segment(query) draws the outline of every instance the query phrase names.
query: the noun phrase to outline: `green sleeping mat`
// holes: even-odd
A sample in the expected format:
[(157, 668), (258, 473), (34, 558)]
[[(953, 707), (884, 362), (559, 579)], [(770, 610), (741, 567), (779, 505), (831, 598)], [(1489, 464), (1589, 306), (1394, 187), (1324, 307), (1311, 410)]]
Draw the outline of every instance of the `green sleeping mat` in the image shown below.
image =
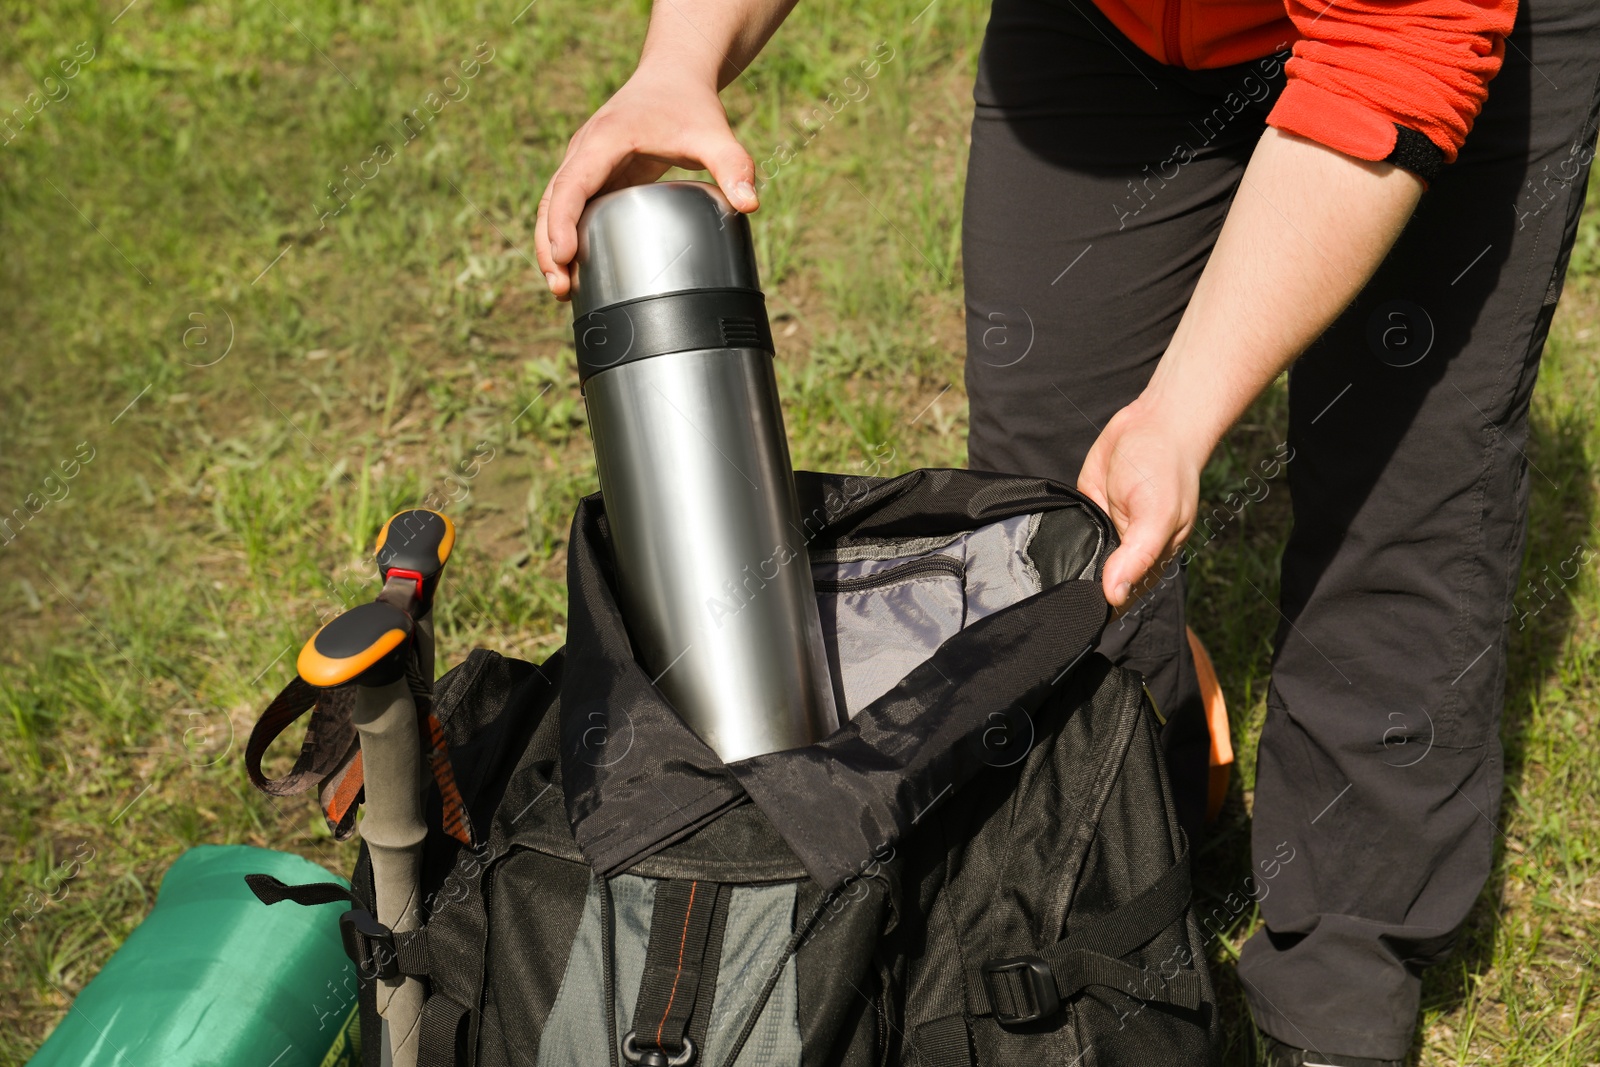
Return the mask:
[(245, 874), (268, 873), (290, 884), (334, 880), (325, 869), (298, 856), (246, 846), (199, 846), (183, 854), (167, 871), (152, 911), (80, 994), (49, 1038), (29, 1062), (29, 1067), (348, 1067), (360, 1062), (356, 1045), (356, 975), (341, 947), (337, 917), (347, 904), (302, 907), (288, 902), (266, 907), (246, 888)]

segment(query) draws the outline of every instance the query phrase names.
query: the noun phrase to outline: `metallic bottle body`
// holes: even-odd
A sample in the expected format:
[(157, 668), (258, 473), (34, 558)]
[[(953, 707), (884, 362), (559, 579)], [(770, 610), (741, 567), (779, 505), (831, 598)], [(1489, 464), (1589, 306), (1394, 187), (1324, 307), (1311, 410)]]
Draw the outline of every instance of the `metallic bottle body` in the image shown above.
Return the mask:
[(659, 356), (605, 371), (589, 381), (586, 393), (624, 612), (639, 657), (680, 715), (726, 761), (804, 745), (831, 733), (837, 719), (769, 354), (750, 350), (703, 350)]
[[(668, 352), (592, 369), (584, 391), (615, 557), (621, 606), (637, 656), (685, 722), (727, 762), (810, 743), (835, 730), (838, 720), (770, 352), (732, 346)], [(596, 201), (580, 226), (579, 315), (629, 301), (717, 287), (756, 291), (754, 269), (745, 219), (733, 213), (704, 214), (706, 205), (725, 206), (714, 188), (694, 183), (663, 183), (624, 191)], [(615, 198), (625, 200), (608, 225), (604, 207)], [(609, 255), (608, 285), (595, 266)], [(680, 240), (699, 255), (675, 254)], [(638, 258), (621, 269), (631, 243)], [(631, 269), (634, 282), (616, 282)]]

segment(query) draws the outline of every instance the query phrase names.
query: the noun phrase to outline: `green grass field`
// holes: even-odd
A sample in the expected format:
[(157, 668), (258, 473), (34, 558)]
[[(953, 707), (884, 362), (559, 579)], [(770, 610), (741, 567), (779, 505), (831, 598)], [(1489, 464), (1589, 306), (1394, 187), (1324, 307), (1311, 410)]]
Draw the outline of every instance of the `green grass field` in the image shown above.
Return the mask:
[[(0, 905), (0, 1066), (21, 1064), (150, 905), (164, 868), (192, 844), (241, 842), (291, 850), (346, 870), (355, 850), (331, 841), (311, 800), (268, 802), (247, 785), (240, 756), (252, 717), (292, 675), (294, 652), (323, 615), (371, 597), (361, 565), (389, 512), (433, 500), (464, 530), (441, 612), (441, 659), (448, 665), (478, 644), (541, 659), (564, 640), (564, 545), (572, 506), (596, 486), (564, 308), (549, 298), (531, 261), (536, 201), (573, 128), (632, 71), (648, 3), (505, 0), (186, 2), (182, 0), (2, 0), (0, 13), (0, 117), (19, 107), (0, 157), (0, 506), (28, 517), (0, 535)], [(959, 218), (972, 73), (987, 8), (979, 0), (805, 1), (761, 61), (725, 95), (741, 136), (758, 161), (884, 42), (893, 56), (768, 186), (755, 224), (794, 456), (801, 467), (858, 471), (893, 447), (888, 472), (964, 463)], [(1592, 979), (1600, 951), (1600, 730), (1600, 587), (1593, 568), (1537, 600), (1514, 640), (1506, 720), (1507, 778), (1496, 865), (1455, 960), (1428, 977), (1420, 1064), (1600, 1064)], [(1203, 892), (1224, 899), (1246, 876), (1250, 788), (1276, 611), (1251, 585), (1272, 594), (1288, 513), (1277, 488), (1199, 556), (1192, 573), (1192, 618), (1213, 652), (1230, 702), (1241, 770), (1200, 872)], [(1543, 367), (1529, 455), (1537, 468), (1526, 574), (1535, 578), (1595, 540), (1600, 439), (1600, 219), (1589, 215)], [(1287, 409), (1275, 390), (1232, 435), (1207, 472), (1203, 496), (1218, 502), (1283, 438)], [(1228, 1063), (1253, 1064), (1257, 1052), (1231, 966), (1256, 917), (1246, 910), (1212, 952), (1229, 1022)]]

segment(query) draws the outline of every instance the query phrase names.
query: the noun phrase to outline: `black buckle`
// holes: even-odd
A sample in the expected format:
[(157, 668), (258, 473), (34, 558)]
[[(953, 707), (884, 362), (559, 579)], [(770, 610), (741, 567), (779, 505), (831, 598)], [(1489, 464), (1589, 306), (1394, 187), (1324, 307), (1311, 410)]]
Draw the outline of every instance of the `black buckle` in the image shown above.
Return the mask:
[(1061, 1009), (1058, 989), (1050, 964), (1040, 957), (1028, 955), (988, 961), (981, 969), (992, 1010), (999, 1024), (1008, 1026), (1032, 1023), (1054, 1015)]
[(353, 909), (341, 914), (339, 921), (344, 951), (365, 978), (386, 980), (400, 977), (400, 969), (393, 931), (377, 921), (369, 911)]
[(661, 1048), (643, 1048), (639, 1045), (636, 1031), (630, 1030), (622, 1042), (622, 1057), (631, 1065), (638, 1067), (685, 1067), (696, 1058), (697, 1049), (692, 1039), (685, 1035), (682, 1046), (677, 1053), (669, 1055)]

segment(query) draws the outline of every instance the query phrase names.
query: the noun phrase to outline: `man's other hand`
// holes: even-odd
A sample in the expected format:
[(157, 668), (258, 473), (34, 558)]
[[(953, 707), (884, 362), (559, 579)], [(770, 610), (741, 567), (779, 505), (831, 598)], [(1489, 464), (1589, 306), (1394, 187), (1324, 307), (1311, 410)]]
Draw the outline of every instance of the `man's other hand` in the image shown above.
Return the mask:
[(1108, 513), (1117, 529), (1122, 542), (1103, 567), (1103, 587), (1107, 600), (1119, 614), (1128, 607), (1141, 585), (1160, 565), (1174, 556), (1190, 533), (1198, 510), (1199, 473), (1210, 451), (1210, 440), (1193, 440), (1178, 421), (1160, 412), (1148, 398), (1142, 397), (1113, 416), (1092, 447), (1079, 474), (1078, 489)]

